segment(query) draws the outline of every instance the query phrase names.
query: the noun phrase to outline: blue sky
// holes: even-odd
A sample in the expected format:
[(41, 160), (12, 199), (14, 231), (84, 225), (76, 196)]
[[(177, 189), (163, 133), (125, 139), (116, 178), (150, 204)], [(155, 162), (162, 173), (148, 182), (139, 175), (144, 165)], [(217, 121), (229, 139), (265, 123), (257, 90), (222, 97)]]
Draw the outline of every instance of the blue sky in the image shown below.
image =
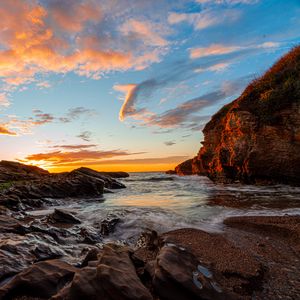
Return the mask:
[(1, 117), (0, 121), (1, 159), (15, 160), (38, 165), (55, 171), (71, 169), (83, 165), (105, 170), (165, 170), (196, 154), (203, 138), (201, 130), (212, 114), (225, 104), (237, 97), (249, 82), (263, 74), (277, 59), (300, 42), (300, 0), (207, 0), (183, 1), (109, 0), (86, 0), (70, 1), (47, 0), (9, 1), (3, 0), (0, 4), (0, 12), (3, 17), (0, 21), (0, 107)]

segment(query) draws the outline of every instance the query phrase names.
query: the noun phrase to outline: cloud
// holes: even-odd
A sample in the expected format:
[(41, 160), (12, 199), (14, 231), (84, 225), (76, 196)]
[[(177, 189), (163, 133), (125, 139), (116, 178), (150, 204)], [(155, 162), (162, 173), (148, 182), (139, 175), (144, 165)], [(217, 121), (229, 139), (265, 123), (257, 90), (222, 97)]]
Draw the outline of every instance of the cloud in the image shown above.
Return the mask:
[(10, 102), (6, 93), (0, 93), (0, 106), (2, 106), (6, 107), (10, 105)]
[(54, 148), (70, 150), (77, 150), (93, 148), (97, 147), (97, 145), (95, 144), (78, 144), (76, 145), (55, 145), (50, 148)]
[(229, 5), (242, 4), (255, 4), (259, 2), (261, 0), (197, 0), (195, 1), (201, 4), (225, 4)]
[[(73, 167), (90, 166), (113, 165), (143, 165), (148, 164), (146, 165), (167, 164), (177, 164), (187, 159), (189, 157), (185, 156), (177, 155), (179, 156), (155, 157), (142, 158), (138, 159), (137, 158), (131, 159), (115, 159), (87, 160), (60, 162), (49, 160), (45, 162), (43, 160), (43, 166), (48, 168), (59, 167)], [(24, 159), (18, 161), (25, 163), (32, 163), (33, 161)], [(38, 161), (34, 160), (35, 165), (39, 165)]]
[(194, 59), (203, 57), (217, 55), (221, 55), (230, 53), (235, 52), (241, 49), (241, 47), (237, 46), (227, 46), (219, 44), (213, 44), (207, 47), (202, 47), (194, 48), (190, 50), (190, 58)]
[(8, 129), (5, 124), (0, 124), (0, 135), (8, 135), (15, 136), (18, 135), (14, 132)]
[(233, 9), (224, 9), (220, 11), (212, 9), (206, 9), (198, 13), (179, 13), (173, 12), (169, 14), (168, 18), (168, 22), (173, 25), (178, 24), (184, 22), (188, 23), (193, 26), (197, 30), (203, 30), (207, 28), (212, 27), (224, 23), (231, 23), (237, 21), (240, 17), (240, 11)]
[(144, 152), (135, 153), (124, 150), (111, 150), (105, 151), (96, 149), (92, 150), (84, 148), (85, 145), (78, 145), (80, 147), (75, 147), (76, 145), (72, 145), (73, 147), (68, 147), (63, 150), (53, 151), (42, 153), (31, 154), (22, 159), (18, 160), (24, 163), (33, 163), (38, 165), (42, 165), (46, 167), (63, 166), (81, 165), (97, 164), (101, 164), (102, 161), (116, 157), (144, 154)]
[(209, 46), (205, 47), (201, 47), (193, 48), (190, 51), (190, 58), (192, 59), (196, 59), (211, 56), (215, 56), (224, 55), (237, 52), (240, 51), (246, 50), (265, 49), (270, 49), (279, 47), (281, 44), (277, 42), (266, 42), (257, 45), (239, 46), (217, 44), (213, 44)]
[(116, 85), (114, 89), (121, 92), (125, 95), (124, 101), (119, 113), (119, 119), (122, 121), (129, 117), (137, 120), (150, 118), (154, 114), (145, 107), (139, 107), (142, 102), (148, 103), (153, 95), (160, 89), (170, 86), (179, 86), (181, 82), (197, 76), (197, 72), (201, 71), (220, 71), (227, 67), (232, 60), (246, 53), (249, 50), (244, 50), (239, 53), (234, 53), (234, 56), (229, 54), (226, 58), (213, 57), (210, 59), (203, 61), (185, 60), (178, 61), (167, 68), (169, 72), (159, 74), (155, 77), (150, 78), (138, 84), (120, 85)]
[(171, 109), (159, 114), (152, 113), (136, 115), (137, 119), (141, 121), (140, 126), (153, 126), (164, 129), (185, 128), (191, 130), (199, 130), (209, 120), (210, 116), (204, 115), (200, 115), (205, 108), (215, 105), (228, 98), (233, 96), (237, 96), (246, 85), (253, 79), (253, 75), (247, 75), (231, 81), (225, 81), (220, 88), (216, 90), (186, 101)]
[(160, 46), (160, 47), (169, 45), (168, 44), (168, 42), (163, 36), (168, 34), (168, 31), (165, 30), (158, 24), (153, 23), (149, 21), (142, 21), (134, 19), (130, 19), (125, 22), (121, 27), (120, 31), (126, 36), (133, 41), (137, 39), (143, 39), (145, 44), (148, 44), (154, 46)]
[(176, 144), (176, 142), (172, 141), (167, 141), (163, 143), (167, 146), (172, 146)]
[(60, 121), (64, 123), (68, 123), (78, 119), (83, 116), (90, 117), (94, 116), (97, 114), (95, 110), (83, 107), (77, 107), (73, 108), (70, 108), (66, 114), (62, 117), (59, 118), (59, 122)]
[[(191, 121), (191, 116), (209, 106), (210, 106), (226, 97), (226, 93), (224, 91), (218, 90), (187, 101), (181, 104), (176, 107), (158, 115), (154, 115), (146, 120), (145, 121), (146, 126), (157, 126), (161, 128), (173, 128), (181, 126), (182, 127), (187, 126)], [(206, 115), (204, 118), (206, 119)]]
[[(91, 117), (97, 113), (95, 111), (87, 108), (81, 107), (76, 107), (68, 110), (66, 114), (61, 117), (57, 117), (50, 113), (46, 113), (38, 109), (34, 109), (32, 117), (25, 118), (21, 118), (17, 116), (13, 115), (8, 115), (3, 117), (1, 121), (5, 123), (5, 128), (12, 132), (16, 133), (15, 136), (26, 134), (31, 134), (33, 129), (33, 128), (44, 125), (49, 124), (56, 122), (61, 122), (66, 123), (70, 122), (75, 121), (83, 116)], [(80, 137), (86, 140), (89, 140), (88, 131)]]
[(0, 78), (4, 84), (12, 88), (32, 82), (37, 82), (39, 87), (47, 87), (48, 83), (38, 75), (63, 74), (73, 72), (81, 76), (98, 79), (105, 73), (113, 71), (121, 71), (144, 68), (150, 64), (159, 61), (161, 56), (165, 54), (168, 42), (165, 37), (167, 33), (166, 26), (152, 23), (148, 19), (140, 20), (127, 18), (131, 12), (124, 5), (114, 4), (110, 1), (86, 0), (68, 0), (64, 1), (54, 0), (46, 0), (42, 1), (34, 0), (27, 1), (19, 0), (2, 0), (0, 4), (0, 11), (1, 17), (0, 28), (4, 29), (0, 31)]
[(81, 132), (78, 136), (77, 134), (77, 137), (85, 141), (90, 141), (91, 139), (92, 133), (89, 131), (85, 131)]

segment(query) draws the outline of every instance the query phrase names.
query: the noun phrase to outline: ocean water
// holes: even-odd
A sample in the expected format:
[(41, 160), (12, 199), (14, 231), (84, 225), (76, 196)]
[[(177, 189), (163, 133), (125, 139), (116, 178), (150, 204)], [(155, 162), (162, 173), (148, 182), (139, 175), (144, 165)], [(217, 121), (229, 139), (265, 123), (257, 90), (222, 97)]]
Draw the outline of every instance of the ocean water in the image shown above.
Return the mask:
[[(186, 227), (198, 228), (210, 231), (221, 231), (223, 227), (222, 222), (226, 217), (244, 215), (288, 215), (300, 214), (300, 188), (282, 185), (271, 186), (225, 185), (212, 183), (208, 178), (200, 176), (188, 176), (182, 177), (174, 175), (168, 175), (161, 173), (131, 173), (129, 178), (120, 179), (128, 188), (115, 191), (111, 194), (106, 194), (100, 199), (74, 199), (63, 202), (61, 206), (75, 213), (83, 222), (82, 226), (94, 228), (105, 218), (115, 216), (121, 219), (114, 233), (107, 240), (134, 242), (142, 232), (148, 229), (155, 230), (161, 233), (171, 230)], [(49, 209), (30, 212), (35, 215), (49, 214), (55, 207), (50, 207)]]

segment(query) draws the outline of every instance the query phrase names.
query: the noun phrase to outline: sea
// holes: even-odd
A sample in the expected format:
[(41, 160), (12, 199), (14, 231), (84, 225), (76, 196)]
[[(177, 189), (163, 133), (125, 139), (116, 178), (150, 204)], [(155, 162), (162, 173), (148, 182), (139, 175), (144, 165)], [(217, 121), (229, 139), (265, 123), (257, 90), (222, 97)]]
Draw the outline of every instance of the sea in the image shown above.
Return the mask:
[(93, 228), (103, 220), (109, 218), (119, 218), (120, 220), (113, 233), (107, 237), (107, 241), (120, 241), (126, 243), (134, 243), (143, 231), (154, 230), (161, 233), (180, 228), (196, 228), (212, 232), (218, 232), (224, 229), (223, 220), (231, 216), (260, 215), (300, 215), (300, 188), (284, 185), (261, 186), (234, 184), (230, 185), (216, 184), (205, 177), (199, 176), (185, 176), (169, 175), (157, 172), (148, 172), (146, 173), (130, 173), (130, 177), (119, 180), (126, 184), (126, 189), (115, 190), (111, 193), (105, 194), (99, 199), (74, 199), (60, 203), (56, 206), (51, 206), (47, 209), (31, 211), (31, 215), (47, 215), (53, 211), (55, 207), (64, 208), (72, 212), (83, 221), (82, 226)]

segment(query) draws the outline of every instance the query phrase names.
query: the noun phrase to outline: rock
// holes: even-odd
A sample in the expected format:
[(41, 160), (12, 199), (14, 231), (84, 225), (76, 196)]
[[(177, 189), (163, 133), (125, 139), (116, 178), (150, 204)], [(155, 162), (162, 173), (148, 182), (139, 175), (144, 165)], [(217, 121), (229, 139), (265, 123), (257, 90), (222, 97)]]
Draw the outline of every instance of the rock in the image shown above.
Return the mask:
[[(109, 172), (98, 172), (88, 168), (82, 167), (71, 172), (73, 173), (77, 173), (82, 174), (96, 178), (103, 180), (105, 184), (105, 188), (112, 189), (119, 189), (126, 188), (125, 185), (120, 182), (119, 182), (113, 178), (115, 176), (110, 176), (114, 174), (115, 173)], [(125, 176), (115, 177), (116, 178), (122, 178), (130, 176), (127, 174), (128, 176), (123, 175)]]
[(177, 174), (175, 170), (169, 170), (165, 172), (166, 174), (171, 175), (176, 175)]
[(124, 300), (149, 300), (153, 299), (151, 295), (139, 279), (132, 263), (128, 249), (121, 248), (106, 245), (98, 255), (98, 261), (91, 260), (88, 265), (75, 274), (71, 284), (57, 294), (53, 299), (58, 300), (66, 299), (71, 300), (91, 299)]
[(120, 222), (120, 218), (119, 218), (115, 216), (108, 216), (106, 219), (101, 222), (101, 230), (100, 230), (102, 235), (107, 236), (111, 233), (113, 233), (117, 224)]
[(81, 220), (79, 219), (69, 212), (65, 210), (59, 209), (55, 209), (54, 211), (49, 217), (50, 220), (56, 222), (60, 223), (75, 224), (81, 224)]
[(214, 278), (211, 272), (205, 267), (201, 265), (194, 255), (185, 250), (184, 249), (173, 244), (166, 244), (160, 251), (156, 259), (153, 283), (154, 289), (160, 298), (165, 300), (206, 299), (233, 299), (227, 293), (223, 292), (221, 288)]
[(34, 264), (30, 267), (13, 278), (7, 283), (0, 287), (0, 297), (2, 300), (9, 299), (13, 299), (17, 297), (23, 296), (32, 297), (39, 297), (44, 299), (48, 299), (55, 294), (68, 282), (72, 279), (77, 270), (77, 269), (70, 265), (60, 260), (51, 260), (49, 261), (41, 262)]
[(0, 163), (0, 182), (11, 182), (21, 180), (27, 180), (38, 179), (43, 176), (48, 175), (49, 175), (49, 172), (35, 166), (30, 166), (22, 164), (17, 162), (5, 161), (2, 160)]
[(103, 237), (102, 237), (101, 233), (97, 232), (94, 228), (85, 227), (80, 229), (80, 234), (82, 237), (82, 238), (79, 242), (93, 245), (99, 243), (100, 243), (103, 241)]
[(68, 173), (66, 174), (59, 174), (53, 175), (37, 180), (22, 181), (17, 183), (8, 190), (4, 191), (0, 197), (0, 203), (6, 203), (5, 200), (8, 197), (18, 197), (21, 204), (30, 207), (39, 207), (44, 204), (44, 199), (49, 198), (85, 197), (98, 197), (103, 194), (104, 186), (104, 181), (98, 178), (88, 176), (83, 174), (73, 173)]
[(178, 165), (175, 169), (176, 174), (181, 175), (193, 175), (192, 168), (192, 159), (189, 159)]
[(61, 250), (59, 246), (54, 239), (53, 240), (50, 236), (39, 233), (32, 233), (22, 236), (13, 233), (5, 234), (0, 234), (0, 281), (6, 278), (22, 271), (26, 268), (31, 264), (38, 261), (43, 260), (56, 258), (65, 255), (65, 252)]
[[(217, 113), (211, 119), (204, 129), (204, 140), (203, 145), (193, 163), (203, 167), (206, 173), (212, 180), (225, 183), (240, 182), (250, 184), (267, 184), (280, 183), (296, 185), (300, 186), (300, 79), (300, 45), (292, 50), (275, 64), (266, 74), (251, 83), (238, 99), (226, 105)], [(190, 160), (186, 167), (189, 175), (191, 171)]]

